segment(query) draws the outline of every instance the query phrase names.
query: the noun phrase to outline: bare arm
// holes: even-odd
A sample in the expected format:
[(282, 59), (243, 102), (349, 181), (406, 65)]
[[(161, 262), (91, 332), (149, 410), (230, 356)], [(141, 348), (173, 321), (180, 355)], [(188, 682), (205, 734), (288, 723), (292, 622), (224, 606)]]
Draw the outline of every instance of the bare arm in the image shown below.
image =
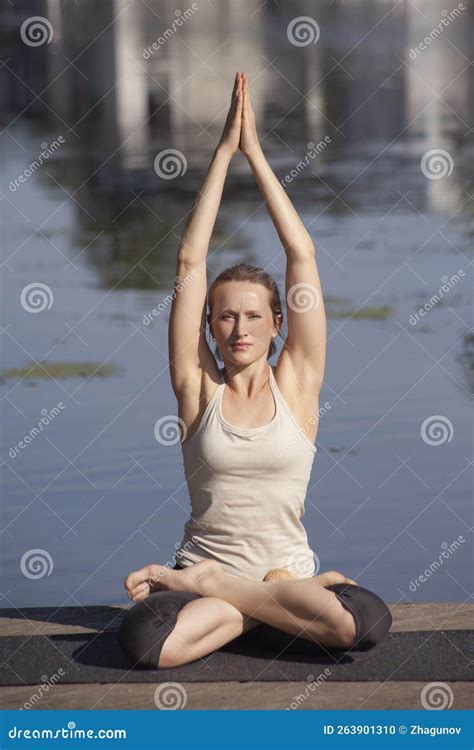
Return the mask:
[(222, 136), (212, 158), (211, 163), (194, 203), (180, 244), (169, 324), (169, 351), (171, 382), (175, 395), (179, 396), (187, 388), (194, 389), (200, 385), (203, 370), (210, 372), (217, 370), (216, 361), (205, 338), (206, 322), (207, 267), (206, 262), (209, 245), (221, 200), (225, 180), (230, 162), (239, 145), (242, 102), (240, 77), (237, 73), (235, 80), (232, 101)]
[(326, 319), (322, 291), (316, 261), (316, 250), (312, 240), (290, 199), (276, 177), (266, 159), (257, 136), (255, 118), (250, 102), (247, 77), (244, 75), (244, 87), (241, 142), (240, 147), (248, 160), (286, 254), (286, 295), (288, 319), (288, 334), (281, 356), (290, 359), (297, 380), (302, 384), (312, 384), (318, 391), (323, 381), (326, 351)]
[(218, 146), (213, 155), (206, 175), (199, 189), (188, 219), (179, 249), (179, 259), (189, 265), (198, 264), (206, 261), (210, 239), (212, 235), (220, 204), (224, 185), (232, 155), (224, 148)]

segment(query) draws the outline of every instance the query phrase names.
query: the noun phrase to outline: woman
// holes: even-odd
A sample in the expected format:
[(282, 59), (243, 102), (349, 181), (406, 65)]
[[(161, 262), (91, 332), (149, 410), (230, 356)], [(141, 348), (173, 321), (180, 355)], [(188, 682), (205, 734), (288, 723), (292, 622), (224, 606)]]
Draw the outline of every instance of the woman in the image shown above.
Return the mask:
[[(326, 343), (326, 320), (313, 243), (293, 206), (266, 161), (258, 139), (245, 74), (237, 73), (224, 131), (194, 205), (180, 247), (169, 333), (171, 379), (183, 430), (182, 451), (193, 512), (186, 526), (175, 569), (154, 563), (128, 575), (124, 584), (134, 604), (119, 628), (119, 642), (135, 665), (147, 668), (179, 666), (209, 654), (246, 631), (263, 624), (327, 648), (364, 650), (371, 648), (388, 632), (392, 619), (386, 604), (376, 595), (334, 570), (314, 577), (314, 558), (300, 519), (316, 447), (318, 395), (323, 381)], [(267, 362), (282, 324), (281, 302), (275, 281), (262, 269), (240, 263), (220, 274), (209, 289), (209, 327), (225, 366), (221, 372), (206, 340), (206, 258), (229, 163), (239, 147), (248, 160), (286, 253), (286, 297), (288, 304), (288, 333), (274, 372)]]

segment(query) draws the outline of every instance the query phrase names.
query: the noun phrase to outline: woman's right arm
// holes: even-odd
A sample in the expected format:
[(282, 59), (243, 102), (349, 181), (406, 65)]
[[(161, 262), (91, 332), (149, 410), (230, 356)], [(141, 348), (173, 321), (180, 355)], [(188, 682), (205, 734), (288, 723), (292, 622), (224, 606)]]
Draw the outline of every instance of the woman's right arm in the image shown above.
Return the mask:
[(221, 200), (225, 180), (230, 162), (239, 145), (241, 122), (241, 76), (237, 74), (235, 80), (229, 112), (221, 139), (215, 151), (209, 168), (193, 205), (179, 249), (169, 326), (169, 358), (171, 381), (174, 393), (178, 397), (186, 390), (200, 388), (203, 371), (218, 376), (218, 370), (215, 358), (206, 340), (207, 253)]

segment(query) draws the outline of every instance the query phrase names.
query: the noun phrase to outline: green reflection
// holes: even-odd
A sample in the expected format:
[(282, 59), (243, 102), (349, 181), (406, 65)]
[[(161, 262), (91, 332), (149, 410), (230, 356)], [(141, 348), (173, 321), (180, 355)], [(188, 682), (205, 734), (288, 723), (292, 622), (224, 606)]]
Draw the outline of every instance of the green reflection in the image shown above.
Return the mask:
[(58, 380), (77, 377), (105, 377), (114, 374), (120, 370), (119, 366), (109, 363), (102, 364), (91, 362), (43, 362), (20, 368), (5, 369), (0, 371), (0, 377), (6, 378), (53, 379)]
[(326, 314), (328, 318), (345, 318), (375, 320), (383, 320), (393, 315), (393, 308), (386, 305), (367, 307), (355, 311), (350, 309), (333, 309), (329, 303), (326, 308)]

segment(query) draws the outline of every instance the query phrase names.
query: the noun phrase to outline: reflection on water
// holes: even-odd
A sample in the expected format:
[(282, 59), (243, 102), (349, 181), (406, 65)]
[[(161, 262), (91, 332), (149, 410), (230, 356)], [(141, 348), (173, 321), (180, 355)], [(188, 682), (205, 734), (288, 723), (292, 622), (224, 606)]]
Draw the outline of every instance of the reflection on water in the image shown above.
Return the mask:
[[(466, 532), (469, 524), (469, 410), (473, 366), (468, 275), (474, 231), (473, 191), (472, 4), (413, 58), (413, 51), (447, 14), (440, 0), (288, 3), (233, 2), (205, 3), (176, 26), (185, 10), (168, 1), (18, 2), (1, 10), (2, 60), (0, 75), (5, 236), (2, 273), (8, 312), (2, 368), (26, 373), (32, 361), (119, 367), (121, 376), (64, 380), (59, 369), (48, 379), (5, 380), (0, 386), (6, 430), (1, 452), (7, 500), (3, 552), (14, 604), (67, 604), (122, 601), (122, 580), (131, 568), (172, 557), (190, 510), (178, 446), (159, 446), (152, 431), (158, 417), (177, 413), (167, 365), (168, 307), (146, 324), (147, 316), (172, 289), (178, 245), (194, 198), (221, 132), (236, 68), (248, 71), (258, 130), (266, 154), (315, 241), (328, 314), (328, 356), (323, 401), (332, 405), (321, 424), (305, 519), (308, 536), (325, 569), (336, 567), (395, 602), (445, 543)], [(239, 153), (232, 162), (209, 253), (209, 281), (226, 266), (242, 260), (266, 267), (284, 291), (284, 254), (245, 159)], [(418, 599), (460, 600), (468, 586), (465, 553), (458, 552), (438, 579), (417, 592)], [(34, 548), (47, 549), (55, 562), (54, 574), (33, 582), (19, 572), (21, 552)], [(60, 397), (68, 407), (22, 454), (9, 459), (8, 451)], [(434, 448), (420, 439), (420, 426), (429, 415), (444, 415), (454, 426), (454, 439)], [(55, 304), (34, 316), (18, 303), (21, 290), (33, 281), (49, 285)], [(49, 18), (54, 32), (50, 42), (35, 46), (23, 43), (18, 29), (33, 14)], [(312, 16), (321, 30), (317, 43), (301, 47), (289, 42), (287, 27), (296, 16)], [(165, 179), (155, 157), (168, 148), (179, 151), (181, 176)], [(459, 268), (466, 276), (441, 299), (425, 304)], [(431, 169), (445, 169), (445, 176), (429, 175), (420, 166), (430, 149), (444, 152)], [(413, 325), (409, 318), (426, 305), (430, 310)], [(31, 171), (31, 164), (46, 150), (43, 164)]]

